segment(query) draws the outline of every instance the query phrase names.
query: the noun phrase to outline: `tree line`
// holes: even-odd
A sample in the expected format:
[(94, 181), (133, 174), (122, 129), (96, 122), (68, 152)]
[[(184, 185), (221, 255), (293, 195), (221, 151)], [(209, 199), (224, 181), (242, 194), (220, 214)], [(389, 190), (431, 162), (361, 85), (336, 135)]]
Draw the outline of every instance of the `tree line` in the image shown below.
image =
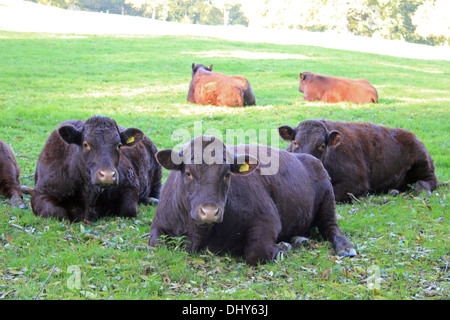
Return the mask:
[(196, 24), (219, 25), (241, 25), (248, 26), (248, 21), (241, 9), (241, 4), (234, 1), (220, 0), (30, 0), (33, 2), (50, 5), (61, 8), (75, 10), (79, 10), (100, 12), (144, 17), (161, 20)]
[(310, 31), (332, 31), (372, 37), (378, 37), (397, 40), (402, 39), (406, 41), (431, 45), (450, 45), (448, 6), (448, 0), (294, 0), (158, 0), (28, 0), (67, 9), (93, 11), (145, 17), (161, 20), (197, 24), (220, 25), (237, 25), (305, 30)]

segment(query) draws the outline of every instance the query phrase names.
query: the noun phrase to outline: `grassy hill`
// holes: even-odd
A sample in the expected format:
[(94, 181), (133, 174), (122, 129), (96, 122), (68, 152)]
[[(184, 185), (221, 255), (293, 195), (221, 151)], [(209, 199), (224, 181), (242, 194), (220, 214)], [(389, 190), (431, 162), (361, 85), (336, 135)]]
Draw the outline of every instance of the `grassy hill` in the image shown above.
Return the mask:
[[(272, 130), (283, 124), (295, 125), (304, 119), (323, 118), (335, 120), (362, 121), (411, 130), (425, 143), (435, 162), (436, 173), (440, 181), (450, 180), (449, 134), (450, 130), (450, 62), (399, 58), (372, 54), (305, 46), (247, 43), (189, 37), (138, 36), (134, 37), (52, 35), (0, 31), (0, 137), (12, 146), (22, 171), (22, 183), (33, 187), (37, 158), (49, 134), (60, 122), (70, 119), (85, 119), (94, 115), (110, 116), (123, 126), (139, 127), (154, 141), (158, 149), (173, 147), (180, 142), (171, 137), (175, 129), (193, 130), (196, 122), (201, 122), (203, 133), (213, 128), (225, 136), (227, 129)], [(449, 188), (441, 187), (430, 196), (405, 193), (395, 197), (385, 195), (364, 197), (357, 203), (338, 205), (339, 223), (344, 232), (356, 246), (359, 256), (352, 259), (342, 259), (333, 255), (331, 245), (314, 236), (306, 247), (294, 250), (283, 262), (254, 267), (247, 266), (242, 258), (208, 253), (189, 254), (179, 249), (146, 249), (154, 207), (140, 206), (140, 216), (134, 219), (102, 219), (92, 224), (72, 223), (35, 217), (31, 210), (10, 210), (6, 198), (0, 198), (0, 299), (415, 299), (448, 299), (450, 294), (449, 281)], [(192, 62), (215, 65), (213, 71), (246, 76), (254, 88), (257, 106), (236, 108), (192, 105), (186, 101)], [(353, 78), (365, 78), (378, 89), (379, 104), (356, 105), (347, 103), (331, 104), (304, 101), (298, 90), (298, 74), (304, 71)], [(268, 136), (267, 142), (285, 148), (286, 144), (277, 137)], [(367, 283), (376, 283), (377, 290)]]

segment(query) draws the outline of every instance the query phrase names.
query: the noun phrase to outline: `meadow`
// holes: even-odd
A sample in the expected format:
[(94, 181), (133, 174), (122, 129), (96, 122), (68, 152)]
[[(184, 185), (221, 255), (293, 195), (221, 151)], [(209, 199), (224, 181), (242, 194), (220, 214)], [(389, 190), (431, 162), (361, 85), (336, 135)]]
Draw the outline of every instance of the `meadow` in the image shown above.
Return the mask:
[[(21, 183), (33, 187), (37, 159), (49, 134), (63, 121), (101, 115), (112, 117), (122, 126), (141, 128), (160, 149), (175, 147), (179, 142), (171, 134), (180, 128), (194, 133), (194, 123), (200, 124), (204, 133), (212, 129), (225, 135), (227, 129), (268, 130), (267, 142), (285, 149), (286, 143), (269, 133), (285, 123), (293, 126), (306, 119), (322, 118), (346, 121), (362, 121), (411, 130), (425, 143), (434, 160), (439, 181), (450, 181), (449, 133), (450, 129), (450, 62), (399, 58), (380, 55), (303, 46), (231, 42), (210, 38), (141, 36), (137, 37), (59, 35), (0, 31), (0, 137), (12, 146), (22, 172)], [(338, 204), (339, 223), (344, 233), (356, 247), (359, 255), (351, 259), (334, 256), (331, 244), (324, 242), (316, 232), (303, 247), (295, 249), (282, 261), (249, 267), (242, 258), (205, 252), (190, 254), (182, 250), (175, 238), (173, 248), (147, 248), (148, 236), (155, 207), (140, 205), (140, 215), (134, 219), (104, 218), (92, 223), (74, 223), (36, 217), (31, 210), (10, 209), (6, 198), (0, 197), (0, 299), (124, 299), (210, 299), (291, 300), (450, 299), (449, 186), (441, 186), (430, 195), (405, 192), (395, 197), (388, 195), (373, 195), (362, 197), (350, 204)], [(253, 88), (257, 106), (237, 108), (193, 105), (186, 101), (193, 62), (213, 65), (213, 71), (246, 76)], [(298, 74), (304, 71), (353, 78), (365, 78), (378, 89), (379, 103), (358, 105), (348, 103), (328, 104), (304, 101), (298, 89)], [(163, 182), (169, 173), (164, 169)]]

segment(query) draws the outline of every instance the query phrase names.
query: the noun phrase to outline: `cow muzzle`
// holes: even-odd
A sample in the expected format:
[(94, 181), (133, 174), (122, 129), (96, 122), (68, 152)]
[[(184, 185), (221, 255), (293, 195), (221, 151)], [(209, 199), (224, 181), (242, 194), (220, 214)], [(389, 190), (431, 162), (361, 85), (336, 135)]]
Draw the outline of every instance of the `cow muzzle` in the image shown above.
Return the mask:
[(223, 218), (223, 211), (220, 207), (212, 205), (200, 205), (196, 213), (196, 221), (199, 225), (206, 226), (214, 223), (218, 223), (222, 222)]
[(95, 184), (100, 186), (103, 187), (108, 187), (113, 186), (118, 184), (118, 180), (119, 180), (118, 174), (116, 170), (106, 169), (101, 169), (97, 171), (96, 175)]

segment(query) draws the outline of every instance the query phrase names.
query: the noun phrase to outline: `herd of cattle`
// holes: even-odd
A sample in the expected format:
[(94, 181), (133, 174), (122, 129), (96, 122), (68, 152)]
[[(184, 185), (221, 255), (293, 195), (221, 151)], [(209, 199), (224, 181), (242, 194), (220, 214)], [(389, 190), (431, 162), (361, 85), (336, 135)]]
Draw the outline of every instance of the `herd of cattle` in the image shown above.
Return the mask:
[[(229, 252), (243, 256), (249, 264), (263, 263), (274, 259), (288, 249), (287, 241), (293, 244), (302, 240), (313, 226), (317, 226), (323, 238), (331, 242), (337, 255), (352, 256), (357, 254), (353, 246), (342, 233), (336, 220), (335, 203), (370, 193), (402, 192), (413, 184), (416, 192), (433, 191), (438, 185), (433, 161), (424, 144), (411, 132), (398, 128), (390, 128), (374, 124), (333, 121), (321, 119), (303, 121), (296, 127), (285, 125), (278, 127), (280, 137), (290, 143), (286, 151), (264, 146), (238, 148), (226, 145), (218, 138), (207, 136), (195, 137), (178, 152), (168, 149), (158, 151), (154, 144), (140, 129), (120, 127), (113, 118), (95, 116), (83, 121), (67, 121), (62, 123), (50, 134), (37, 161), (34, 188), (20, 186), (20, 170), (10, 146), (0, 139), (0, 193), (9, 199), (11, 207), (28, 208), (23, 200), (23, 192), (29, 193), (32, 211), (38, 216), (79, 221), (92, 221), (108, 215), (136, 217), (139, 203), (156, 204), (156, 211), (151, 225), (149, 246), (157, 246), (167, 237), (184, 237), (187, 249), (193, 251), (207, 248), (213, 252)], [(208, 67), (192, 64), (192, 77), (187, 100), (194, 103), (234, 106), (255, 105), (255, 96), (249, 83), (243, 76), (230, 76), (212, 72), (212, 64)], [(300, 89), (306, 99), (332, 102), (349, 101), (356, 103), (378, 102), (377, 91), (365, 80), (351, 80), (302, 72), (300, 76)], [(262, 174), (265, 164), (261, 155), (278, 154), (278, 170), (273, 174)], [(162, 186), (162, 167), (171, 172)], [(212, 152), (215, 162), (198, 155)]]

